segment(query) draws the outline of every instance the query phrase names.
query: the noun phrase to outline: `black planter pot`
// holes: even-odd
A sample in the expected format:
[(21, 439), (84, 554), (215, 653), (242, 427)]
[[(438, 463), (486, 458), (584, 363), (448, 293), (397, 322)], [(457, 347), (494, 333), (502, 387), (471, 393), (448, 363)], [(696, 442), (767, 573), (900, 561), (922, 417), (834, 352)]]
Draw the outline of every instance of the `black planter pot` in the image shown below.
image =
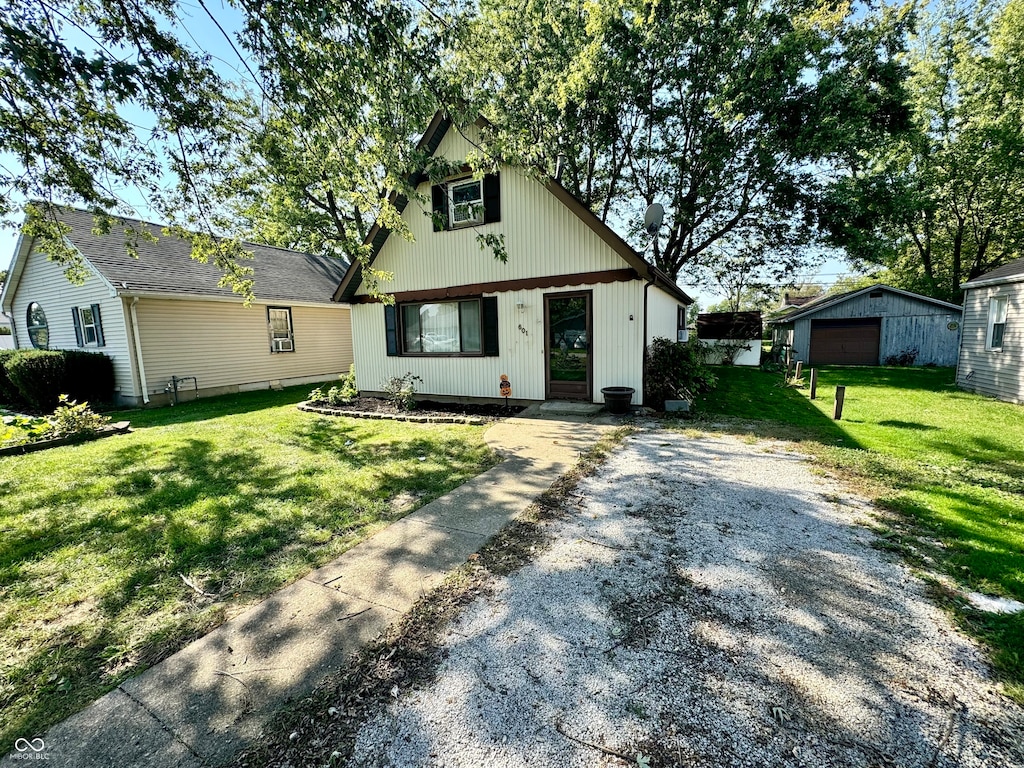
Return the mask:
[(613, 386), (601, 388), (605, 403), (610, 413), (616, 415), (624, 415), (629, 413), (631, 401), (635, 390), (630, 387)]

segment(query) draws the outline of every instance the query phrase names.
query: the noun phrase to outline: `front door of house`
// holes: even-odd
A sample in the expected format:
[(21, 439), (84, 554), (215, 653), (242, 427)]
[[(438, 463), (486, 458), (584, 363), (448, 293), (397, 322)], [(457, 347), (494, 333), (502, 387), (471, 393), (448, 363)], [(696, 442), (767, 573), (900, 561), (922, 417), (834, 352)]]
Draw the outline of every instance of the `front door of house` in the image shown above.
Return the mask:
[(592, 400), (592, 342), (591, 292), (545, 294), (545, 330), (546, 398), (551, 399), (567, 399)]

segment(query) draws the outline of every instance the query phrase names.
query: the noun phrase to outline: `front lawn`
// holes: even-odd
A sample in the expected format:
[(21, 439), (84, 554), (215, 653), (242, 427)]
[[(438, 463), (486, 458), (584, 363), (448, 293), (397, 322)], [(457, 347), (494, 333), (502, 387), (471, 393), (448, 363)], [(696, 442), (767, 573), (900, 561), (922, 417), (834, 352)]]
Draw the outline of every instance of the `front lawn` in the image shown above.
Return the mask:
[(17, 737), (30, 738), (269, 593), (335, 557), (388, 522), (445, 493), (495, 462), (482, 440), (483, 428), (319, 417), (296, 409), (309, 387), (208, 399), (176, 407), (114, 414), (132, 421), (134, 433), (101, 441), (0, 460), (0, 749), (7, 752)]
[[(831, 367), (819, 369), (818, 399), (810, 402), (807, 388), (782, 387), (780, 374), (767, 374), (755, 369), (720, 368), (721, 386), (701, 401), (699, 411), (711, 418), (760, 419), (751, 431), (803, 441), (821, 463), (845, 479), (861, 484), (887, 514), (880, 530), (887, 545), (900, 550), (925, 569), (937, 569), (967, 589), (1024, 601), (1024, 408), (957, 390), (952, 369)], [(1011, 693), (1024, 704), (1024, 614), (1001, 616), (981, 613), (958, 607), (958, 615), (967, 627), (991, 646), (993, 664), (1007, 682)], [(836, 385), (847, 386), (842, 421), (832, 421)]]

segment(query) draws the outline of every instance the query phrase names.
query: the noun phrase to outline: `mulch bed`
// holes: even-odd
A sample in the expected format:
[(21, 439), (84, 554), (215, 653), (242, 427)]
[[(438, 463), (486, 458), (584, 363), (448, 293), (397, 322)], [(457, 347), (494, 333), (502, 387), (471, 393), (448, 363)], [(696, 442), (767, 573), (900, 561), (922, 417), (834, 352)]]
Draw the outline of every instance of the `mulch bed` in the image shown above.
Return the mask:
[(471, 403), (464, 404), (427, 401), (418, 401), (415, 408), (410, 411), (401, 410), (388, 400), (378, 398), (362, 397), (345, 406), (334, 406), (322, 401), (308, 401), (299, 404), (298, 409), (325, 415), (373, 419), (385, 419), (425, 423), (452, 423), (481, 424), (513, 416), (525, 409), (521, 406), (506, 406), (497, 404)]

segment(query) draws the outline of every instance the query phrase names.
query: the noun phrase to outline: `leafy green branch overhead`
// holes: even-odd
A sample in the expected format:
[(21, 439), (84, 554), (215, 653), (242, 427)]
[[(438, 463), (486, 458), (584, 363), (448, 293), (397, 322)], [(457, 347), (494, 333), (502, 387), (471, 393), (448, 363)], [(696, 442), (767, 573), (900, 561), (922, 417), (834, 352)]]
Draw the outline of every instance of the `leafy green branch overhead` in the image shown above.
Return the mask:
[[(457, 71), (472, 74), (478, 105), (495, 123), (497, 153), (554, 171), (557, 156), (564, 157), (562, 183), (607, 222), (626, 229), (637, 249), (651, 248), (655, 263), (675, 278), (694, 267), (713, 265), (751, 240), (767, 243), (794, 269), (793, 249), (814, 242), (818, 203), (825, 184), (852, 157), (887, 135), (907, 128), (902, 67), (897, 61), (912, 15), (801, 0), (778, 3), (617, 0), (509, 4), (483, 0), (470, 45), (461, 51)], [(652, 244), (640, 226), (645, 208), (654, 201), (666, 204), (666, 225)]]

